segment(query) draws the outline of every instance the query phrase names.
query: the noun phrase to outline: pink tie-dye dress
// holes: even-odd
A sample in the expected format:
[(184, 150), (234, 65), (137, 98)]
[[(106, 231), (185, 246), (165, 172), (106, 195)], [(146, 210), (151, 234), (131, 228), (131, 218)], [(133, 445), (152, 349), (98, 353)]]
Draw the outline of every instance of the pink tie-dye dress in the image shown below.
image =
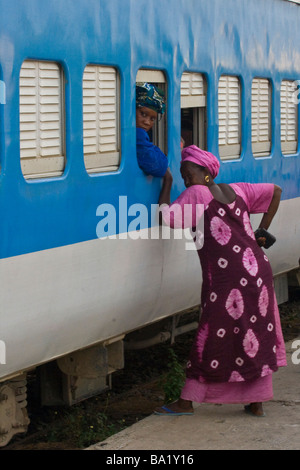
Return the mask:
[(204, 245), (198, 252), (202, 269), (203, 282), (201, 296), (202, 315), (186, 369), (186, 381), (181, 397), (185, 399), (200, 402), (229, 403), (241, 403), (266, 401), (273, 397), (272, 374), (281, 366), (286, 365), (285, 351), (278, 310), (273, 285), (273, 277), (269, 261), (265, 253), (257, 244), (249, 218), (249, 213), (262, 213), (267, 211), (273, 195), (274, 185), (268, 184), (235, 183), (231, 185), (237, 196), (232, 204), (223, 204), (214, 199), (207, 187), (198, 185), (187, 188), (172, 205), (163, 210), (164, 220), (172, 226), (179, 226), (180, 222), (172, 209), (189, 205), (202, 204), (204, 221)]

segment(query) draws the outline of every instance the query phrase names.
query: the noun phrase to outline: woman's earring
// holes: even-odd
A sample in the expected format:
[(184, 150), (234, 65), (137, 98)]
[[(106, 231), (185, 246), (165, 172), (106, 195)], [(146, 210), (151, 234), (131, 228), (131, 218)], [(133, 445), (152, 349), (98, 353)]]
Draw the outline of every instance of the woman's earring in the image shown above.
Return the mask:
[(210, 180), (209, 176), (207, 175), (206, 174), (205, 179), (205, 180), (207, 184)]

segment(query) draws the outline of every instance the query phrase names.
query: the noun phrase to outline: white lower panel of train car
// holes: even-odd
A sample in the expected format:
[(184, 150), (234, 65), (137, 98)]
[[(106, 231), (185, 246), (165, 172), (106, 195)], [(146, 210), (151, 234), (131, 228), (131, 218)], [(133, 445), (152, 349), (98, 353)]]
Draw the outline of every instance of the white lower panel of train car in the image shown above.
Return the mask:
[(5, 259), (0, 261), (1, 293), (1, 340), (6, 344), (6, 364), (0, 364), (0, 378), (62, 356), (71, 352), (120, 335), (191, 306), (199, 304), (201, 275), (199, 260), (195, 252), (185, 250), (185, 239), (177, 240), (128, 239), (99, 239)]

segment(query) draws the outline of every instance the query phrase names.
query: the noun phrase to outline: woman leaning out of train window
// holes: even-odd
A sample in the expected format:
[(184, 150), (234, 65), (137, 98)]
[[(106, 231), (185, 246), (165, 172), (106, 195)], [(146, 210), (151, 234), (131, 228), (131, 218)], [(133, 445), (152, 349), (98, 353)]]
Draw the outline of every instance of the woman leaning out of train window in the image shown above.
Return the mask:
[[(275, 184), (263, 183), (255, 184), (245, 183), (217, 184), (214, 180), (218, 174), (220, 165), (215, 156), (194, 146), (183, 148), (180, 172), (187, 189), (170, 205), (170, 193), (172, 185), (172, 176), (168, 170), (164, 178), (159, 203), (166, 204), (161, 210), (164, 223), (172, 227), (193, 228), (196, 241), (202, 240), (197, 249), (202, 269), (201, 318), (186, 370), (186, 380), (178, 401), (154, 410), (159, 415), (193, 414), (192, 402), (229, 403), (243, 403), (248, 414), (258, 417), (264, 416), (262, 403), (273, 398), (272, 374), (286, 364), (285, 348), (273, 284), (272, 272), (268, 258), (260, 246), (263, 240), (257, 241), (250, 222), (249, 213), (262, 213), (260, 227), (267, 230), (277, 211), (281, 196), (281, 188)], [(184, 215), (184, 207), (199, 208), (189, 218)], [(202, 233), (197, 236), (197, 226)]]
[(151, 142), (148, 133), (152, 128), (159, 114), (163, 114), (165, 111), (165, 104), (163, 92), (155, 86), (149, 83), (138, 83), (136, 86), (136, 118), (137, 154), (137, 158), (139, 166), (146, 174), (158, 177), (163, 177), (167, 171), (168, 165), (168, 160), (165, 154), (156, 146)]

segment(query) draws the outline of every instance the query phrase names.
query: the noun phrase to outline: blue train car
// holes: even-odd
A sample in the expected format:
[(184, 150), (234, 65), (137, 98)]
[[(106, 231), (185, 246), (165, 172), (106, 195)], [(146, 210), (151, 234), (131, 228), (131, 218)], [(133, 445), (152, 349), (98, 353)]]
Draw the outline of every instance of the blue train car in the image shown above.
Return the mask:
[[(0, 391), (10, 397), (0, 404), (0, 417), (7, 416), (7, 408), (16, 410), (0, 426), (0, 445), (5, 445), (14, 433), (27, 428), (24, 394), (17, 392), (25, 383), (26, 372), (40, 366), (45, 404), (55, 395), (56, 402), (73, 403), (108, 386), (107, 376), (122, 365), (123, 339), (128, 333), (171, 317), (199, 303), (201, 278), (199, 262), (194, 252), (186, 249), (187, 240), (179, 236), (170, 240), (159, 237), (153, 211), (161, 186), (161, 178), (146, 176), (136, 162), (135, 83), (147, 80), (164, 88), (167, 100), (167, 113), (155, 129), (152, 137), (167, 155), (174, 180), (173, 198), (184, 189), (179, 170), (180, 138), (209, 150), (220, 158), (220, 182), (274, 182), (283, 188), (281, 206), (272, 226), (278, 244), (269, 254), (275, 278), (287, 280), (287, 274), (297, 269), (300, 252), (300, 157), (299, 152), (300, 8), (296, 3), (283, 0), (210, 0), (112, 0), (50, 0), (46, 2), (35, 0), (0, 0), (0, 340)], [(65, 396), (59, 397), (54, 391), (58, 371)]]

